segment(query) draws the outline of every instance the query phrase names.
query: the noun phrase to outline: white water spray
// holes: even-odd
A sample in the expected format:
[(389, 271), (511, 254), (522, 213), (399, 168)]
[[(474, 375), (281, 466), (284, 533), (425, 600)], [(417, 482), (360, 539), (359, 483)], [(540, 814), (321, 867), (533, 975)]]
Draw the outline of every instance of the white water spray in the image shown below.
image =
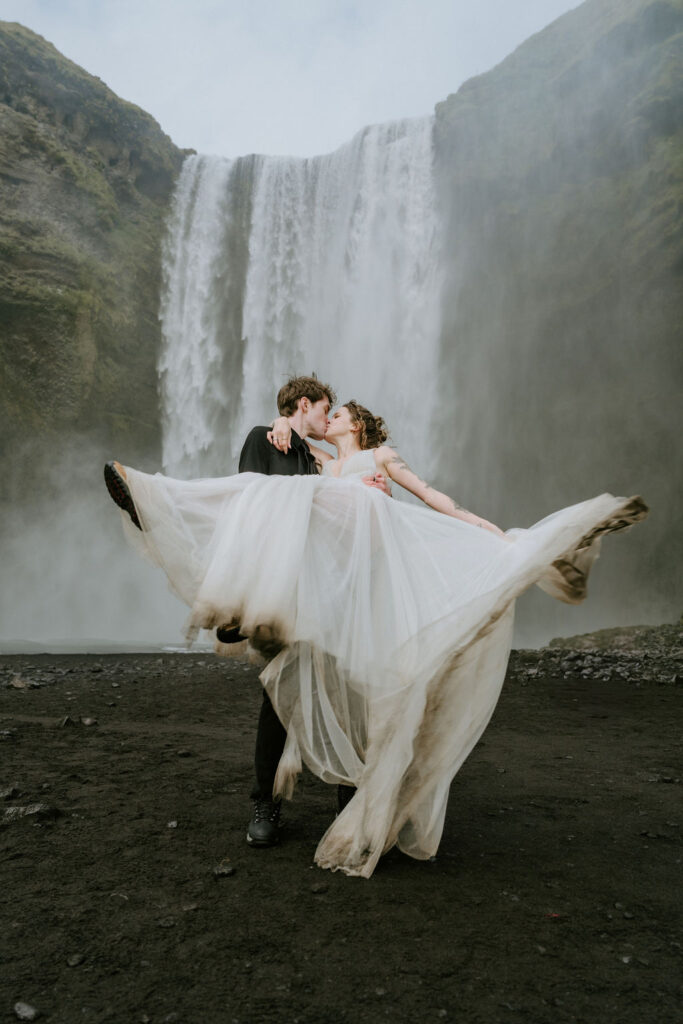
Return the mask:
[[(234, 161), (205, 157), (188, 157), (178, 186), (164, 254), (165, 291), (161, 311), (164, 345), (160, 361), (164, 423), (164, 464), (166, 471), (185, 476), (232, 472), (243, 439), (250, 427), (276, 416), (275, 397), (287, 374), (315, 372), (336, 388), (341, 400), (355, 398), (387, 419), (395, 443), (424, 473), (430, 472), (430, 410), (438, 376), (440, 276), (433, 179), (432, 118), (370, 127), (332, 154), (309, 159), (259, 157)], [(230, 291), (233, 305), (225, 306)]]

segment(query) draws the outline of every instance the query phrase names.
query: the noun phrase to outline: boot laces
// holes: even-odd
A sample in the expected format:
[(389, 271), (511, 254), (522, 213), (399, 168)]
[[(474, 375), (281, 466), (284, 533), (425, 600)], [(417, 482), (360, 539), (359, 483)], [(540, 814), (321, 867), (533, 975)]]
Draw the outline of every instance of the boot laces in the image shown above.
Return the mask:
[(254, 821), (257, 822), (263, 820), (267, 820), (276, 825), (280, 816), (280, 803), (268, 800), (254, 800)]

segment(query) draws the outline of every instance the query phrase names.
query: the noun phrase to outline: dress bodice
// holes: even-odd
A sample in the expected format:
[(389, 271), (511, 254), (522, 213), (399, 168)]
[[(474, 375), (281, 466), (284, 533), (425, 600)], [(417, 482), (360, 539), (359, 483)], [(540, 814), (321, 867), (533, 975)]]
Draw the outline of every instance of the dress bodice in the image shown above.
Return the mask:
[(363, 477), (369, 474), (374, 474), (377, 470), (374, 454), (374, 449), (362, 451), (355, 453), (342, 463), (339, 473), (333, 472), (331, 467), (335, 465), (335, 460), (329, 460), (323, 466), (322, 475), (342, 478), (353, 476)]

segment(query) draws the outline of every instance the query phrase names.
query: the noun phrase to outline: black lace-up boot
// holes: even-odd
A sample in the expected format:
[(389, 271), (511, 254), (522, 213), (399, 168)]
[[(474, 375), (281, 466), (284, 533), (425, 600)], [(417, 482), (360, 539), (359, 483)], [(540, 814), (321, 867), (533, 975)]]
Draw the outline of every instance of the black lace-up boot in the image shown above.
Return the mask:
[(275, 845), (279, 842), (279, 831), (281, 805), (279, 801), (260, 799), (255, 799), (253, 815), (249, 823), (246, 840), (250, 845), (260, 847), (269, 847)]

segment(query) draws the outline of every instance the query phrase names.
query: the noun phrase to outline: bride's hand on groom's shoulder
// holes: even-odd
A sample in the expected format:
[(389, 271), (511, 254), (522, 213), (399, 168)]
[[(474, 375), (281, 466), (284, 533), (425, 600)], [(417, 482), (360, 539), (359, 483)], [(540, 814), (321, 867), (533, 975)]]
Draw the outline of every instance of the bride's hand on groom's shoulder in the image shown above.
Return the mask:
[(362, 482), (368, 486), (381, 490), (386, 495), (390, 497), (392, 496), (391, 488), (387, 479), (384, 474), (377, 472), (377, 473), (363, 477)]
[(286, 453), (291, 447), (291, 439), (292, 429), (288, 419), (285, 417), (279, 417), (273, 421), (269, 430), (266, 435), (268, 441), (278, 450)]

